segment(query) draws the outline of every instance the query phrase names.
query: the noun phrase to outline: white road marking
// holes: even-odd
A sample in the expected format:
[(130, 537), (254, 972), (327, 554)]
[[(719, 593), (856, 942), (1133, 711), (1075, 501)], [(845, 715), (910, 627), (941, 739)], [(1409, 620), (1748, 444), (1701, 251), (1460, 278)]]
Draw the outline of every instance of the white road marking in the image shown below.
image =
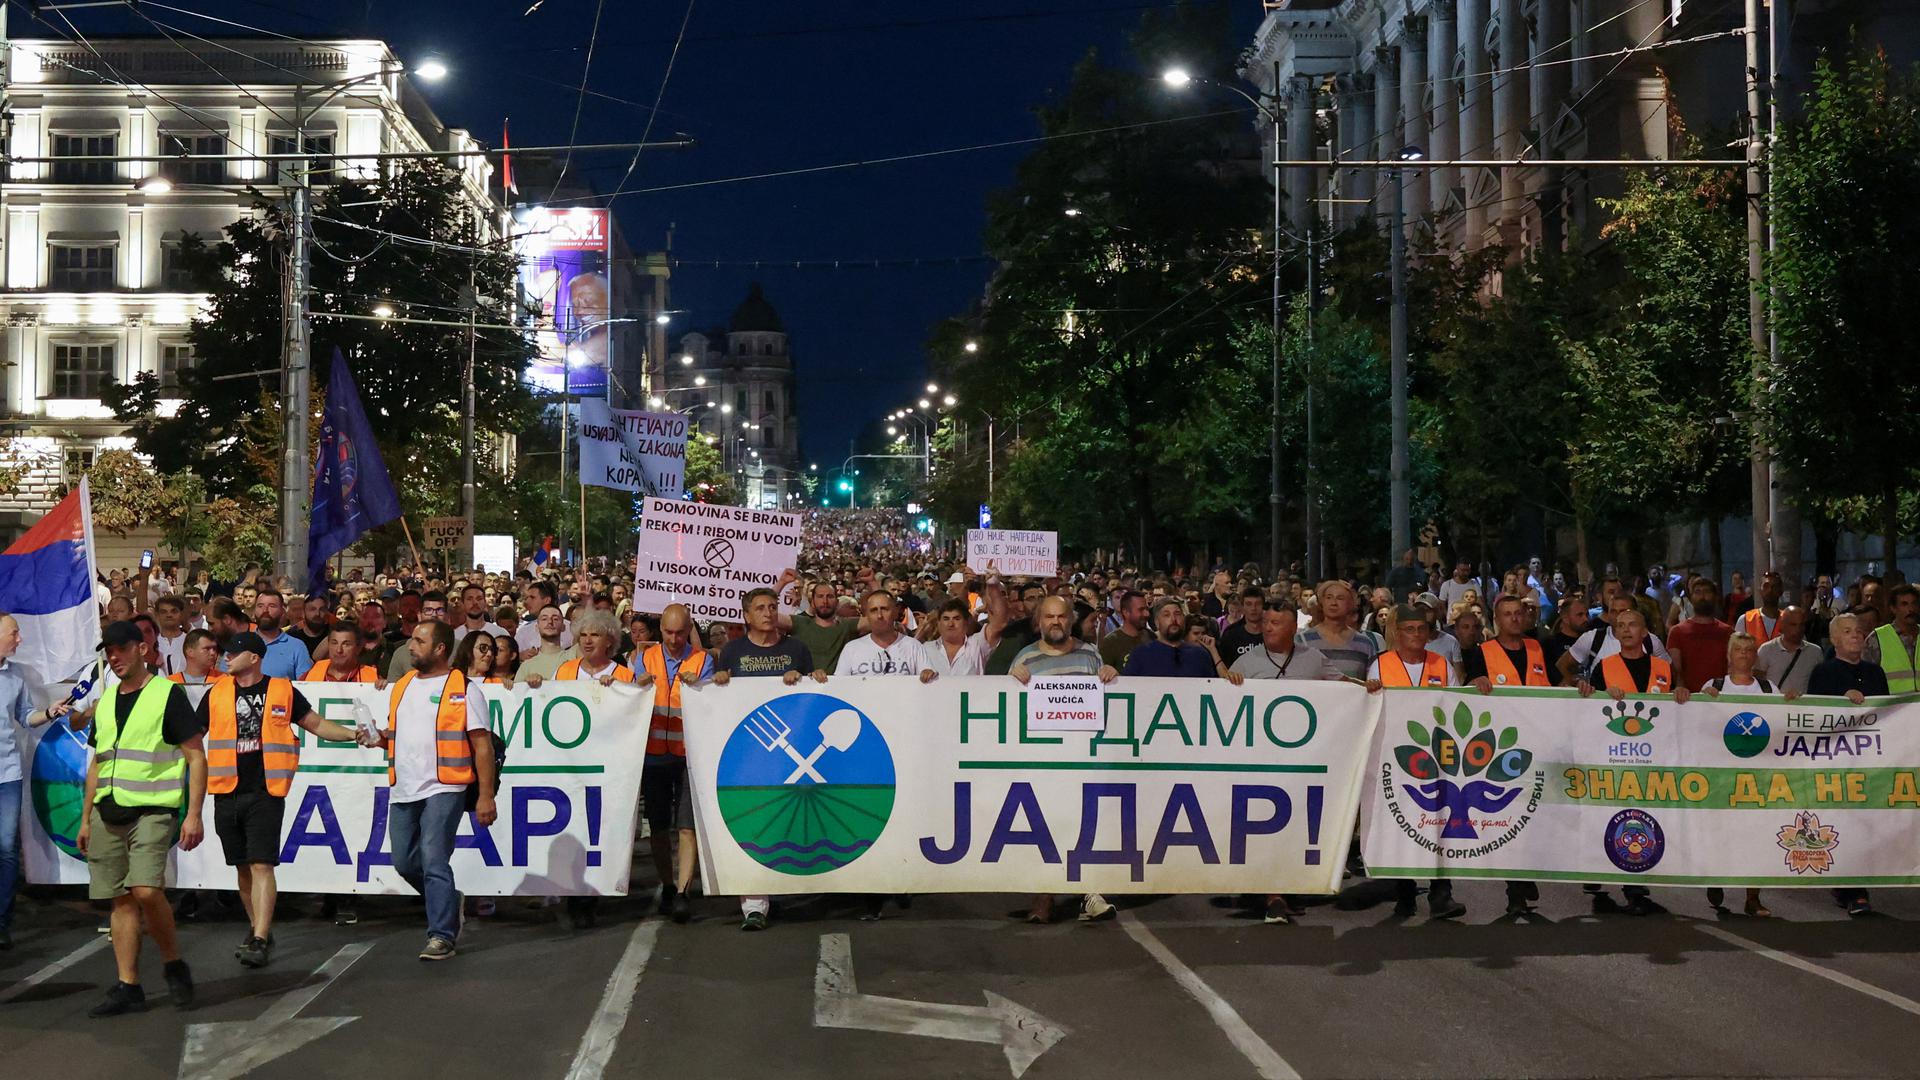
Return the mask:
[(1014, 1079), (1018, 1080), (1035, 1060), (1071, 1032), (1067, 1029), (992, 991), (983, 991), (987, 1003), (985, 1007), (910, 1000), (858, 993), (848, 934), (826, 934), (821, 936), (820, 955), (816, 971), (814, 1023), (816, 1027), (872, 1031), (1001, 1045)]
[(194, 1024), (187, 1028), (177, 1080), (233, 1080), (358, 1019), (354, 1016), (299, 1019), (297, 1015), (374, 946), (371, 942), (345, 945), (313, 972), (309, 982), (282, 995), (254, 1021)]
[(1920, 1003), (1882, 988), (1785, 952), (1763, 945), (1714, 925), (1695, 923), (1695, 929), (1763, 957), (1818, 977), (1879, 1000), (1916, 1016), (1920, 1016)]
[(27, 991), (51, 978), (74, 964), (107, 946), (110, 942), (107, 934), (95, 934), (89, 941), (64, 956), (48, 964), (19, 982), (0, 992), (0, 1003), (11, 1001), (21, 996)]
[(1300, 1080), (1300, 1074), (1249, 1026), (1233, 1007), (1165, 946), (1132, 912), (1121, 912), (1118, 919), (1125, 931), (1167, 971), (1183, 989), (1199, 1003), (1238, 1051), (1250, 1062), (1263, 1080)]
[(610, 977), (592, 1021), (583, 1035), (572, 1064), (567, 1074), (567, 1080), (598, 1080), (606, 1070), (629, 1016), (639, 980), (649, 960), (662, 924), (659, 919), (646, 919), (637, 925), (621, 958)]

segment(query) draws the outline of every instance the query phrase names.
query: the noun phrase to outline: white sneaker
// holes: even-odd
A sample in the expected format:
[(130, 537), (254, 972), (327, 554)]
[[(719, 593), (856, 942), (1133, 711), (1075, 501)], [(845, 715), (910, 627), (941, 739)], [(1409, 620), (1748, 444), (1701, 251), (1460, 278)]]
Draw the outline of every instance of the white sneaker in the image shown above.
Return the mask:
[(1083, 902), (1083, 909), (1079, 916), (1079, 921), (1086, 922), (1104, 921), (1117, 916), (1117, 909), (1099, 894), (1087, 894)]

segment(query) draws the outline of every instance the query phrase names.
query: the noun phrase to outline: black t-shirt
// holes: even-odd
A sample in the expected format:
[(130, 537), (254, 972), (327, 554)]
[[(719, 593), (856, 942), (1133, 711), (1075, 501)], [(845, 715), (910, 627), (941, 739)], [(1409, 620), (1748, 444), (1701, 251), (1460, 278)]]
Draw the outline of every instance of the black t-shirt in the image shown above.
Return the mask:
[(713, 670), (729, 672), (732, 677), (781, 677), (791, 670), (807, 674), (814, 670), (811, 653), (807, 646), (789, 636), (784, 636), (771, 647), (759, 647), (747, 635), (726, 643), (719, 652)]
[[(1462, 648), (1464, 681), (1470, 683), (1477, 679), (1489, 676), (1486, 666), (1486, 659), (1481, 647)], [(1528, 668), (1527, 652), (1524, 645), (1516, 651), (1500, 646), (1521, 679), (1520, 685), (1525, 685)], [(1543, 647), (1543, 659), (1547, 660), (1547, 676), (1550, 683), (1557, 684), (1558, 673), (1548, 657), (1554, 655), (1549, 648)]]
[(1224, 662), (1230, 666), (1244, 654), (1261, 645), (1263, 635), (1249, 631), (1244, 620), (1231, 624), (1222, 632), (1217, 641), (1217, 648)]
[(1228, 604), (1232, 601), (1232, 596), (1223, 599), (1210, 592), (1203, 597), (1201, 604), (1201, 613), (1204, 617), (1213, 618), (1220, 618), (1226, 613)]
[(983, 666), (983, 673), (987, 675), (1008, 675), (1014, 660), (1021, 650), (1034, 643), (1039, 637), (1038, 631), (1027, 621), (1014, 625), (1009, 625), (1003, 633), (1000, 643), (992, 650)]
[[(1621, 657), (1631, 680), (1631, 684), (1618, 688), (1630, 693), (1645, 693), (1650, 685), (1653, 655), (1649, 652), (1644, 652), (1638, 659)], [(1590, 682), (1598, 690), (1613, 689), (1606, 682), (1605, 665), (1596, 662)]]
[(1884, 696), (1890, 692), (1885, 671), (1880, 665), (1864, 660), (1857, 663), (1849, 663), (1836, 657), (1824, 660), (1813, 669), (1809, 676), (1807, 694), (1842, 696), (1856, 689), (1866, 696)]
[(285, 628), (284, 633), (303, 643), (310, 657), (320, 643), (326, 640), (329, 634), (329, 630), (324, 628), (317, 634), (308, 632), (303, 622), (296, 622), (292, 626)]
[[(169, 745), (177, 746), (189, 741), (205, 732), (205, 725), (179, 685), (169, 683), (162, 725), (162, 741)], [(137, 690), (125, 690), (118, 682), (111, 687), (116, 693), (116, 716), (120, 721), (117, 737), (124, 734), (125, 720), (131, 715), (140, 694), (146, 689), (144, 684)], [(98, 803), (104, 819), (118, 824), (131, 819), (121, 810), (120, 821), (115, 822), (115, 812), (120, 810), (110, 797)], [(100, 727), (96, 723), (89, 728), (88, 743), (96, 750), (105, 749), (97, 743)], [(136, 813), (175, 812), (172, 807), (135, 807)], [(163, 678), (157, 675), (149, 675), (150, 680)]]
[[(235, 728), (238, 745), (238, 782), (235, 793), (265, 792), (261, 739), (268, 680), (263, 678), (251, 687), (235, 686)], [(297, 687), (293, 692), (292, 711), (289, 721), (295, 724), (313, 710)], [(196, 711), (196, 718), (202, 731), (210, 729), (209, 704), (211, 693), (203, 697)]]

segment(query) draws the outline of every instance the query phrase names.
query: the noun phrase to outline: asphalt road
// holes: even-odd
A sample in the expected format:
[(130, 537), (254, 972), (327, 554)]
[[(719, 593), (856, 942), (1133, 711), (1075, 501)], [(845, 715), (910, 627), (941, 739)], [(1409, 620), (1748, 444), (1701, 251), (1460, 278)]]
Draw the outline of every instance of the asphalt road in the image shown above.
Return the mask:
[[(185, 1014), (158, 1000), (149, 1013), (95, 1022), (84, 1015), (112, 980), (111, 960), (84, 902), (48, 897), (23, 901), (13, 951), (0, 954), (0, 1076), (204, 1080), (249, 1076), (506, 1077), (980, 1077), (1278, 1077), (1920, 1077), (1920, 892), (1882, 891), (1875, 917), (1850, 920), (1819, 890), (1769, 892), (1774, 920), (1712, 915), (1700, 890), (1654, 890), (1670, 915), (1595, 917), (1575, 886), (1547, 885), (1539, 914), (1521, 923), (1505, 917), (1498, 883), (1465, 883), (1458, 891), (1471, 910), (1460, 924), (1393, 918), (1386, 884), (1360, 881), (1294, 926), (1269, 926), (1201, 896), (1129, 900), (1119, 922), (1030, 926), (1007, 918), (1023, 897), (930, 896), (879, 923), (858, 922), (850, 898), (800, 898), (782, 906), (767, 933), (740, 933), (732, 903), (704, 899), (688, 926), (638, 915), (638, 901), (610, 901), (597, 928), (566, 933), (545, 912), (508, 900), (495, 918), (470, 921), (456, 960), (431, 966), (415, 959), (424, 935), (417, 905), (393, 898), (362, 903), (362, 923), (343, 929), (314, 918), (311, 898), (281, 924), (273, 966), (249, 972), (231, 958), (243, 927), (221, 919), (187, 924), (182, 937), (199, 982), (200, 1003)], [(161, 992), (158, 960), (149, 947), (143, 968), (151, 994)]]

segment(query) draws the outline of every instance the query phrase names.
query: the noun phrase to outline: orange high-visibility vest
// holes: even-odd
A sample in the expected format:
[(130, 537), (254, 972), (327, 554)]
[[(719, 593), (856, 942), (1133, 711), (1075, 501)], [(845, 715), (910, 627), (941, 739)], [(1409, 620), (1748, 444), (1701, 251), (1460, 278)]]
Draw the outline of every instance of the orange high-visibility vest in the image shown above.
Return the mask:
[(360, 665), (352, 679), (337, 680), (329, 678), (330, 660), (322, 660), (311, 667), (307, 672), (303, 681), (316, 682), (334, 681), (356, 683), (373, 684), (379, 682), (379, 674), (373, 666)]
[(696, 679), (705, 666), (705, 653), (697, 646), (690, 646), (690, 652), (677, 670), (679, 678), (668, 680), (663, 644), (649, 644), (642, 655), (642, 666), (652, 678), (655, 691), (655, 702), (645, 750), (645, 754), (686, 756), (683, 738), (680, 687), (690, 670)]
[(1757, 644), (1764, 644), (1778, 633), (1778, 616), (1776, 616), (1774, 630), (1770, 633), (1766, 628), (1764, 613), (1758, 607), (1742, 615), (1739, 629), (1754, 638)]
[[(1396, 653), (1389, 651), (1380, 655), (1380, 681), (1384, 687), (1411, 687), (1415, 685), (1405, 665)], [(1444, 687), (1448, 680), (1447, 658), (1430, 650), (1426, 653), (1418, 685)]]
[(1515, 670), (1506, 650), (1494, 639), (1483, 642), (1481, 648), (1488, 676), (1493, 685), (1502, 687), (1523, 686), (1551, 686), (1540, 642), (1532, 638), (1523, 638), (1523, 645), (1526, 655), (1527, 671), (1524, 678)]
[[(558, 667), (555, 678), (561, 680), (575, 680), (581, 678), (582, 660), (577, 658), (565, 662)], [(634, 683), (634, 673), (625, 665), (616, 663), (611, 671), (616, 682)]]
[[(299, 743), (293, 731), (293, 685), (288, 679), (268, 678), (261, 724), (260, 745), (265, 785), (270, 796), (285, 798), (298, 767)], [(207, 791), (213, 794), (227, 794), (237, 790), (239, 744), (237, 734), (236, 702), (238, 687), (232, 678), (223, 678), (212, 684), (207, 696), (208, 728), (206, 737)]]
[[(436, 712), (436, 777), (439, 783), (452, 786), (471, 785), (476, 779), (471, 746), (466, 726), (467, 712), (467, 676), (458, 670), (450, 670)], [(394, 762), (398, 709), (405, 692), (417, 673), (409, 670), (393, 685), (390, 698), (389, 721), (385, 731), (388, 782), (391, 787), (397, 782)]]
[(1623, 657), (1617, 652), (1601, 661), (1601, 669), (1608, 689), (1619, 688), (1628, 692), (1649, 693), (1666, 693), (1671, 691), (1672, 685), (1671, 664), (1667, 661), (1650, 654), (1651, 665), (1649, 679), (1651, 685), (1647, 687), (1636, 687)]
[[(204, 685), (209, 686), (230, 677), (217, 672), (209, 674), (205, 682), (197, 685)], [(185, 673), (174, 673), (166, 676), (167, 680), (180, 685), (187, 685)]]

